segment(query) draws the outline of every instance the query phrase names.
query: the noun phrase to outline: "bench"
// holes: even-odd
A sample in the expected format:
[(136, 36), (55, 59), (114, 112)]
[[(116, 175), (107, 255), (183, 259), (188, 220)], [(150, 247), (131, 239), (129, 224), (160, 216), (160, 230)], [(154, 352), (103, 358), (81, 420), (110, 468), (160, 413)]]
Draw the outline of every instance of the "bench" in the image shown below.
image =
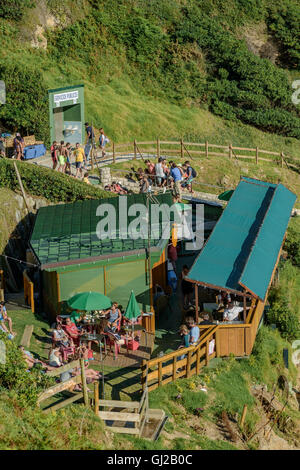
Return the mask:
[(20, 344), (22, 346), (25, 348), (29, 348), (30, 344), (30, 342), (34, 327), (33, 325), (26, 325), (24, 330), (22, 338)]

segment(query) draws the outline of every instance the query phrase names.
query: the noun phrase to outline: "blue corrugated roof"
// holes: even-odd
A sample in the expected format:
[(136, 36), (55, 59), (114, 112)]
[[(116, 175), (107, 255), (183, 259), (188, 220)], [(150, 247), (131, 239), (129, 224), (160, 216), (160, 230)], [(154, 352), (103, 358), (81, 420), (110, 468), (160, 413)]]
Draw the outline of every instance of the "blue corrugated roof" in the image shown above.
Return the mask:
[(191, 269), (189, 279), (202, 284), (235, 291), (241, 291), (245, 288), (259, 298), (264, 299), (274, 269), (287, 227), (296, 196), (282, 185), (272, 184), (249, 178), (243, 178), (234, 192), (223, 214), (216, 225), (215, 228)]

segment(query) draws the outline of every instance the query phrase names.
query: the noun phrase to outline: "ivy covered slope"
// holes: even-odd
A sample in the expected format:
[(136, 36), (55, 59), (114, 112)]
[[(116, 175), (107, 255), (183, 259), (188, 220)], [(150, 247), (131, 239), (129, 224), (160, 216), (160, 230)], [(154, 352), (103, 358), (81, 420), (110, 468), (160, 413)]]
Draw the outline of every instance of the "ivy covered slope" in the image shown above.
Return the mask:
[[(214, 142), (229, 137), (239, 144), (266, 143), (269, 147), (289, 145), (297, 151), (297, 141), (300, 137), (300, 108), (292, 103), (292, 81), (298, 77), (300, 58), (300, 6), (298, 0), (279, 0), (275, 3), (268, 0), (124, 0), (80, 0), (60, 2), (56, 0), (0, 1), (0, 22), (2, 49), (0, 73), (7, 84), (8, 97), (6, 106), (0, 106), (0, 119), (7, 128), (19, 127), (46, 140), (48, 136), (48, 121), (47, 88), (79, 83), (86, 83), (87, 116), (98, 126), (103, 125), (112, 138), (122, 140), (135, 136), (149, 138), (157, 135), (173, 137), (180, 135), (197, 139), (214, 135)], [(254, 130), (259, 129), (267, 133), (268, 137)], [(278, 140), (276, 134), (284, 137)]]

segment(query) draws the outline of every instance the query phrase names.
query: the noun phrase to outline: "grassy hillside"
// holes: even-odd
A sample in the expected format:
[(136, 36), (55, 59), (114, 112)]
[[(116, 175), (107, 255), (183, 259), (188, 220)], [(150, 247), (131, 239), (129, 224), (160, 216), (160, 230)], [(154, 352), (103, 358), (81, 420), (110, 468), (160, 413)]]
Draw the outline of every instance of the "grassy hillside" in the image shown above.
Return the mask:
[[(215, 2), (208, 0), (184, 2), (180, 0), (145, 1), (137, 0), (113, 2), (105, 0), (65, 2), (38, 0), (34, 9), (24, 7), (24, 16), (16, 22), (0, 11), (0, 24), (3, 55), (0, 64), (0, 73), (7, 82), (8, 92), (7, 105), (0, 107), (0, 120), (9, 128), (21, 128), (47, 140), (48, 128), (47, 88), (82, 83), (86, 84), (86, 116), (97, 126), (104, 126), (108, 135), (118, 142), (135, 138), (178, 138), (225, 143), (232, 142), (237, 145), (258, 145), (262, 148), (284, 150), (286, 154), (299, 155), (299, 136), (300, 128), (299, 109), (291, 103), (291, 79), (297, 77), (299, 46), (296, 18), (299, 13), (299, 6), (294, 0), (281, 0), (275, 7), (262, 0), (241, 1), (237, 0)], [(261, 50), (252, 52), (252, 47), (244, 33), (250, 30), (253, 37), (262, 42)], [(274, 43), (275, 52), (269, 59), (263, 58), (269, 43)], [(292, 37), (288, 42), (287, 30)], [(260, 33), (263, 24), (263, 39)]]

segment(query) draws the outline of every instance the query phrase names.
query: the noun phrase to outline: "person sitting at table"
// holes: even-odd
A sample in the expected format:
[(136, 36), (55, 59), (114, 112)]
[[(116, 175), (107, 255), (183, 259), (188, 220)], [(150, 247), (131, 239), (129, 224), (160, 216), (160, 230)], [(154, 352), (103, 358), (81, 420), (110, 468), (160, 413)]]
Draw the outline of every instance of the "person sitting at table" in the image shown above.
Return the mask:
[(71, 312), (70, 317), (71, 321), (77, 326), (78, 326), (78, 324), (82, 318), (83, 314), (79, 310), (75, 310)]
[(186, 323), (189, 329), (189, 334), (190, 338), (189, 343), (190, 341), (190, 345), (195, 345), (199, 341), (200, 333), (199, 327), (197, 326), (194, 318), (190, 316), (186, 318)]
[(107, 310), (106, 313), (107, 318), (108, 322), (108, 327), (114, 332), (116, 331), (121, 324), (121, 313), (118, 307), (118, 303), (117, 302), (113, 302), (111, 309)]
[(65, 346), (65, 347), (69, 346), (69, 339), (70, 339), (66, 333), (63, 329), (61, 323), (57, 323), (54, 330), (53, 329), (52, 338), (52, 342), (58, 346)]
[[(236, 306), (232, 303), (230, 303), (226, 305), (223, 315), (223, 321), (238, 321), (239, 319), (239, 315), (244, 309), (244, 307)], [(246, 310), (249, 310), (250, 307), (246, 307)]]
[(49, 352), (49, 364), (50, 366), (55, 368), (59, 367), (63, 365), (62, 355), (60, 351), (60, 347), (56, 346), (55, 346), (51, 348)]
[(66, 319), (66, 323), (64, 327), (65, 330), (67, 334), (74, 342), (74, 343), (78, 345), (80, 340), (80, 336), (84, 333), (82, 332), (80, 332), (76, 325), (71, 321), (70, 317), (67, 317)]

